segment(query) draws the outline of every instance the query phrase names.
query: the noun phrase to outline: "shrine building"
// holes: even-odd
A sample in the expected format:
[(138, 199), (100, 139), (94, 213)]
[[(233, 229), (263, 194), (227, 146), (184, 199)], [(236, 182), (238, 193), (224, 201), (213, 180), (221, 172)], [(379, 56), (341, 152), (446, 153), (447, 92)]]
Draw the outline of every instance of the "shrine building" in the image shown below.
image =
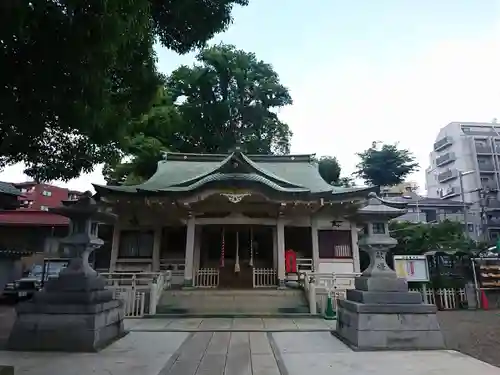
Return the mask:
[(374, 188), (342, 188), (332, 186), (323, 180), (312, 155), (247, 155), (239, 150), (229, 154), (199, 154), (167, 153), (159, 163), (156, 173), (146, 182), (133, 186), (110, 186), (94, 185), (98, 199), (118, 215), (119, 220), (114, 228), (109, 271), (150, 271), (171, 270), (178, 284), (191, 287), (244, 288), (282, 286), (286, 281), (285, 250), (295, 250), (298, 265), (322, 273), (351, 273), (360, 271), (360, 258), (357, 244), (358, 232), (356, 225), (345, 218), (353, 214)]

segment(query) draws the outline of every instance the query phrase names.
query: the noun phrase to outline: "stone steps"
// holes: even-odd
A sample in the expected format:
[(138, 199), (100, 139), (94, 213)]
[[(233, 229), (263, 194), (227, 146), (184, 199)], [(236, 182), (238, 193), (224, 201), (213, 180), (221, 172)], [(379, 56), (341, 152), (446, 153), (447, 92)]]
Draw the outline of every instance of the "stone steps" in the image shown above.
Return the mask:
[(288, 290), (265, 289), (259, 290), (254, 289), (250, 290), (194, 290), (164, 291), (157, 309), (157, 314), (196, 314), (227, 315), (256, 314), (307, 314), (309, 309), (302, 290)]

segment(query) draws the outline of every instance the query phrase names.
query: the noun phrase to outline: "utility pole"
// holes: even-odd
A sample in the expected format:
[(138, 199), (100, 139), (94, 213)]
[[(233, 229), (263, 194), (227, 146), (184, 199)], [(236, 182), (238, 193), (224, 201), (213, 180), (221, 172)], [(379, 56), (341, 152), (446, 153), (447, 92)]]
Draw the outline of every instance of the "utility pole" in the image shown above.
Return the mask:
[(466, 238), (470, 238), (469, 234), (468, 221), (468, 208), (465, 199), (465, 194), (463, 182), (463, 172), (459, 172), (459, 179), (461, 196), (463, 212), (464, 217), (465, 229), (465, 234)]
[(466, 171), (465, 172), (459, 171), (458, 175), (459, 179), (461, 193), (461, 197), (463, 210), (465, 226), (465, 234), (466, 238), (470, 238), (469, 230), (468, 225), (468, 207), (465, 198), (465, 192), (463, 182), (463, 177), (470, 174), (475, 173), (474, 169), (473, 170)]
[(480, 199), (479, 202), (480, 206), (481, 224), (482, 238), (484, 242), (488, 242), (489, 241), (488, 230), (488, 224), (486, 212), (486, 205), (488, 204), (488, 200), (487, 195), (483, 187), (479, 192)]

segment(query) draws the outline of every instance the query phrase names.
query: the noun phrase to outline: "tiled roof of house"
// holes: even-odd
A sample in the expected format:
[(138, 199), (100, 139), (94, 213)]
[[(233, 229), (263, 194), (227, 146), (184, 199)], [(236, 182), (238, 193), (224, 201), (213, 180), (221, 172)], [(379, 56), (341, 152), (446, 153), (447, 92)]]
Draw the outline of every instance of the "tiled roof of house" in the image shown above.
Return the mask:
[[(436, 206), (443, 207), (459, 207), (463, 206), (463, 202), (447, 199), (433, 198), (429, 198), (417, 195), (417, 194), (412, 193), (404, 196), (384, 198), (388, 201), (393, 201), (397, 203), (405, 203), (410, 206), (414, 206), (418, 204), (420, 206), (425, 207), (423, 206), (436, 207)], [(471, 204), (467, 203), (469, 205)]]
[(11, 184), (6, 182), (1, 182), (0, 180), (0, 194), (10, 195), (15, 196), (22, 196), (22, 194), (20, 190), (19, 190)]
[(0, 225), (32, 226), (64, 226), (69, 225), (69, 220), (65, 217), (45, 211), (33, 210), (12, 210), (0, 211)]

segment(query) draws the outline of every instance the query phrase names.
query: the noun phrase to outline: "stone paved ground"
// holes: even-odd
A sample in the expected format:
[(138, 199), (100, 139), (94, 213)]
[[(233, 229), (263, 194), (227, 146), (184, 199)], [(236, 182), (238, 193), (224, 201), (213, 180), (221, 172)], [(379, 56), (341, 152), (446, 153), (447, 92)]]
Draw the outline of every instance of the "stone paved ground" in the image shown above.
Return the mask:
[(195, 332), (204, 331), (225, 331), (229, 330), (236, 331), (330, 331), (335, 325), (336, 321), (328, 321), (321, 318), (309, 318), (303, 317), (301, 318), (204, 318), (185, 318), (165, 319), (161, 318), (147, 319), (127, 319), (125, 322), (125, 327), (130, 330), (135, 331), (191, 331)]
[(24, 353), (0, 352), (0, 364), (16, 366), (16, 375), (85, 375), (89, 374), (102, 375), (235, 375), (384, 375), (396, 373), (400, 375), (468, 375), (472, 374), (491, 375), (500, 375), (500, 369), (459, 353), (448, 351), (388, 352), (353, 352), (328, 332), (132, 332), (121, 340), (97, 354), (37, 353)]
[[(142, 347), (141, 338), (145, 338), (152, 334), (160, 340), (175, 340), (177, 332), (165, 332), (149, 333), (145, 331), (174, 331), (183, 329), (187, 331), (208, 330), (216, 331), (229, 329), (255, 331), (316, 330), (328, 329), (324, 326), (329, 323), (320, 319), (309, 319), (305, 318), (297, 319), (278, 320), (269, 318), (245, 320), (241, 318), (231, 319), (192, 319), (163, 320), (159, 319), (126, 319), (126, 325), (134, 332), (123, 340), (130, 340), (130, 337), (134, 337), (135, 342)], [(451, 311), (438, 313), (440, 322), (448, 348), (457, 350), (500, 367), (500, 357), (498, 353), (500, 346), (500, 311)], [(5, 306), (0, 306), (0, 349), (3, 342), (7, 339), (14, 316), (13, 307)], [(134, 354), (129, 347), (126, 351), (121, 345), (126, 345), (127, 341), (122, 340), (114, 350), (128, 352), (133, 357), (140, 354)], [(326, 361), (318, 352), (317, 366), (331, 366), (330, 360)], [(294, 357), (288, 348), (282, 358), (287, 357), (287, 363), (293, 363)], [(280, 338), (286, 337), (287, 333), (281, 332), (271, 334), (278, 343)], [(106, 359), (101, 359), (95, 363), (108, 363), (112, 360), (107, 352), (100, 352), (105, 354)], [(4, 359), (9, 357), (11, 353), (0, 353), (0, 365), (6, 363)], [(294, 332), (295, 341), (300, 341), (302, 336), (300, 332)], [(50, 354), (40, 354), (41, 358), (51, 358)], [(160, 358), (163, 365), (167, 362), (169, 358)], [(19, 353), (14, 353), (16, 360), (20, 360)], [(391, 357), (392, 353), (385, 353), (383, 357)], [(408, 353), (400, 353), (402, 358), (409, 355)], [(182, 337), (188, 337), (189, 333), (181, 333)], [(295, 364), (288, 373), (292, 374)], [(340, 364), (336, 363), (333, 367), (338, 368)], [(367, 356), (373, 355), (370, 353), (363, 353)], [(427, 358), (433, 358), (430, 352)], [(146, 350), (151, 347), (146, 344)], [(142, 366), (138, 360), (137, 365)], [(38, 354), (34, 355), (38, 359)]]

